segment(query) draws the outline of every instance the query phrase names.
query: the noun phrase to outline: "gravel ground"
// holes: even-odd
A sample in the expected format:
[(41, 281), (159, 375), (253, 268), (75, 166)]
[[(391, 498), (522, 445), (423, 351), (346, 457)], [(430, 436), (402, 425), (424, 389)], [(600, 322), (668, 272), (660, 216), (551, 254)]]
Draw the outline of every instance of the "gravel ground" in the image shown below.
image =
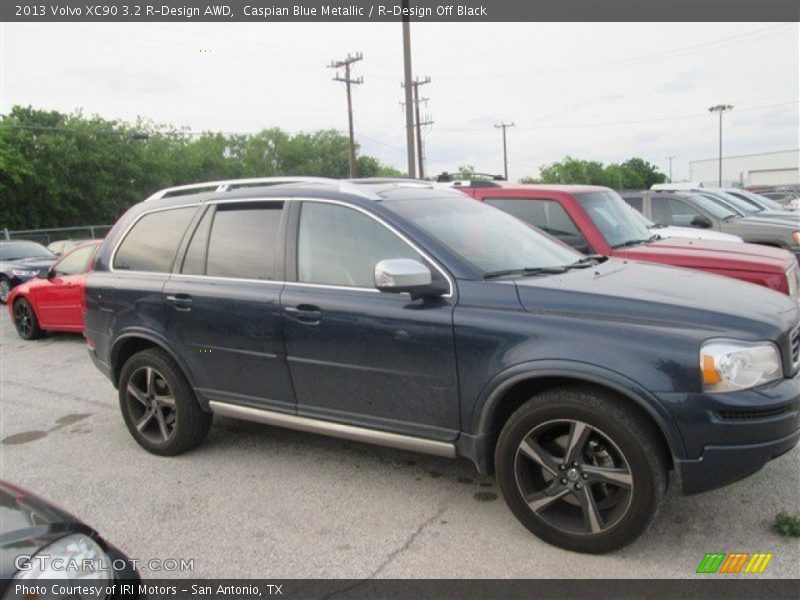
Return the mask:
[[(114, 388), (91, 364), (80, 336), (57, 334), (33, 343), (18, 339), (6, 312), (0, 319), (0, 474), (3, 479), (40, 494), (96, 527), (107, 538), (135, 559), (194, 559), (194, 570), (181, 575), (197, 577), (348, 578), (558, 578), (690, 578), (706, 552), (774, 552), (774, 557), (763, 577), (800, 578), (800, 542), (774, 535), (768, 527), (779, 510), (800, 510), (800, 447), (767, 465), (761, 472), (735, 485), (699, 496), (682, 497), (672, 488), (652, 528), (633, 545), (610, 555), (585, 557), (544, 544), (526, 531), (506, 508), (493, 479), (479, 476), (468, 462), (426, 456), (218, 418), (205, 445), (176, 459), (147, 455), (130, 437), (120, 416)], [(143, 571), (145, 578), (168, 574)]]

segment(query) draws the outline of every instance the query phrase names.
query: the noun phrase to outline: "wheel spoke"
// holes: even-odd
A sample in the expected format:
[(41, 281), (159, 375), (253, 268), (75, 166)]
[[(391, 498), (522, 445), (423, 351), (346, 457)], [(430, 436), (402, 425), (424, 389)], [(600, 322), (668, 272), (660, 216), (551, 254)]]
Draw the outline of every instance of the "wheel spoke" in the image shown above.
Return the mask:
[(631, 488), (633, 483), (631, 474), (626, 468), (611, 468), (599, 467), (588, 465), (582, 465), (583, 472), (589, 475), (588, 483), (594, 482), (611, 484), (620, 487)]
[(569, 493), (570, 489), (565, 487), (552, 485), (543, 491), (531, 495), (525, 499), (529, 507), (535, 512), (540, 512)]
[(136, 425), (137, 430), (141, 433), (152, 419), (155, 413), (152, 409), (148, 409), (143, 415), (142, 417)]
[(137, 387), (132, 383), (129, 383), (127, 387), (127, 392), (132, 396), (138, 401), (146, 407), (150, 406), (146, 398), (146, 394)]
[(603, 528), (603, 519), (597, 507), (590, 485), (584, 485), (581, 490), (576, 490), (575, 493), (583, 511), (584, 521), (585, 525), (591, 533), (599, 533)]
[(146, 373), (146, 385), (145, 387), (147, 395), (155, 395), (155, 372), (151, 367), (146, 367), (145, 371)]
[(155, 411), (156, 418), (164, 441), (169, 440), (169, 431), (162, 411), (160, 408), (156, 408)]
[(589, 426), (582, 422), (574, 421), (571, 425), (570, 433), (565, 456), (565, 463), (571, 463), (576, 462), (592, 430)]
[(175, 400), (174, 396), (170, 395), (158, 395), (154, 397), (160, 406), (164, 406), (170, 408), (175, 408)]
[(538, 464), (553, 475), (556, 476), (559, 462), (550, 453), (545, 450), (529, 437), (522, 440), (519, 446), (519, 451), (525, 456)]

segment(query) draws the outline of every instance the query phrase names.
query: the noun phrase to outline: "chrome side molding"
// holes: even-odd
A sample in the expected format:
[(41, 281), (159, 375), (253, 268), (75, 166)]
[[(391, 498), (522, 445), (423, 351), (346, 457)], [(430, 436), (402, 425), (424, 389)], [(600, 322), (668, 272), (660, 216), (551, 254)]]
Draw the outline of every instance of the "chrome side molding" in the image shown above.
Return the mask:
[(280, 427), (321, 434), (333, 437), (439, 456), (453, 458), (457, 456), (454, 443), (432, 440), (317, 419), (216, 401), (210, 401), (209, 405), (214, 414), (239, 419), (263, 423)]

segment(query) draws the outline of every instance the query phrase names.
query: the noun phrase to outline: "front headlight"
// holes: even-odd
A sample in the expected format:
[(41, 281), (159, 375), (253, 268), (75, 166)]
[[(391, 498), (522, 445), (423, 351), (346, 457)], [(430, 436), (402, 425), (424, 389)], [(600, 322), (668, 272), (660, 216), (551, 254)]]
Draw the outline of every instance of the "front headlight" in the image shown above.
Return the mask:
[(36, 270), (18, 269), (12, 269), (12, 273), (16, 276), (21, 277), (32, 277), (36, 276), (37, 272)]
[[(77, 583), (84, 583), (94, 589), (105, 589), (113, 577), (110, 559), (95, 541), (83, 534), (73, 534), (62, 538), (41, 549), (29, 559), (23, 560), (17, 559), (21, 564), (14, 565), (20, 570), (13, 576), (15, 580), (59, 579)], [(81, 600), (90, 598), (94, 600), (105, 598), (105, 593), (99, 596), (95, 593), (84, 596), (80, 595)]]
[(705, 343), (701, 348), (700, 361), (704, 391), (712, 393), (741, 390), (749, 388), (782, 378), (783, 374), (779, 350), (775, 345), (767, 342), (753, 343), (731, 340), (716, 340)]

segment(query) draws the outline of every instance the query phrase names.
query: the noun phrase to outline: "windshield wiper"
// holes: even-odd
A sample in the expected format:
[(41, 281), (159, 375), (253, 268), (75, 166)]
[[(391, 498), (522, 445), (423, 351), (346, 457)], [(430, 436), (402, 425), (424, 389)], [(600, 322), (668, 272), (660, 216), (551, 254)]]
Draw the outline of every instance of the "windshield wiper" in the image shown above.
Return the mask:
[(586, 256), (571, 264), (566, 266), (566, 268), (585, 268), (601, 262), (605, 262), (607, 259), (607, 257), (602, 255), (596, 254), (592, 254)]
[(742, 215), (732, 214), (729, 215), (722, 218), (723, 221), (729, 221), (733, 219), (741, 218)]
[(661, 236), (655, 235), (650, 238), (646, 239), (637, 239), (631, 240), (611, 246), (611, 248), (619, 248), (631, 246), (648, 243), (654, 241)]
[(529, 276), (541, 274), (560, 274), (567, 271), (569, 267), (563, 266), (558, 267), (530, 267), (515, 269), (511, 269), (488, 272), (483, 275), (483, 279), (490, 279), (512, 275)]

